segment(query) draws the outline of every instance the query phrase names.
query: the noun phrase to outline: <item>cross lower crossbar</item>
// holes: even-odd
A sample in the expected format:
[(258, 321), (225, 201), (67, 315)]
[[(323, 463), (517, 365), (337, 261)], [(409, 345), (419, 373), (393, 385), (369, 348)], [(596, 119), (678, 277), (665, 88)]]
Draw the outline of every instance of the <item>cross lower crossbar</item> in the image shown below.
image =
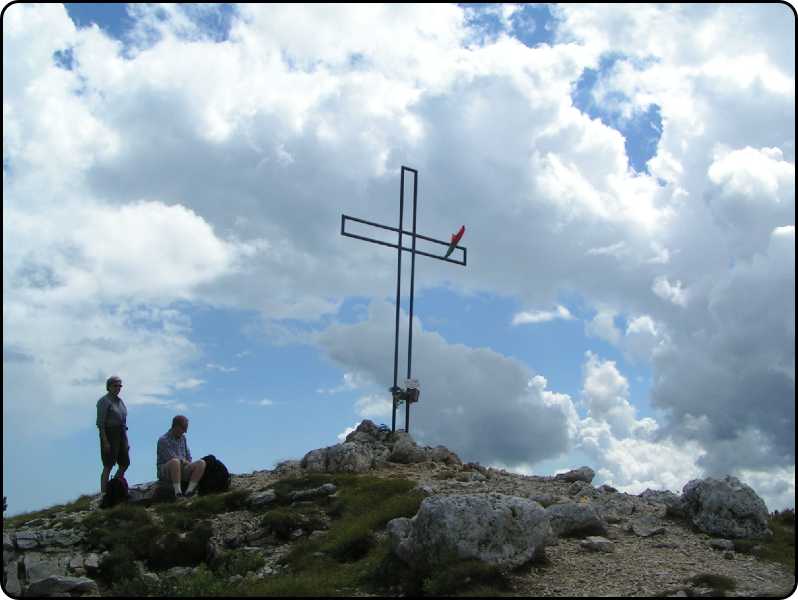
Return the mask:
[[(345, 236), (367, 241), (395, 249), (399, 248), (398, 244), (375, 239), (351, 233), (345, 231), (345, 221), (349, 220), (377, 227), (398, 233), (401, 231), (397, 228), (384, 225), (345, 215), (342, 215), (341, 224), (341, 234)], [(418, 250), (406, 247), (402, 244), (402, 251), (409, 252), (464, 266), (466, 266), (467, 258), (467, 249), (461, 245), (454, 248), (462, 250), (463, 257), (461, 261), (450, 258), (446, 258)], [(445, 246), (447, 249), (450, 243), (419, 234), (401, 230), (402, 234)]]

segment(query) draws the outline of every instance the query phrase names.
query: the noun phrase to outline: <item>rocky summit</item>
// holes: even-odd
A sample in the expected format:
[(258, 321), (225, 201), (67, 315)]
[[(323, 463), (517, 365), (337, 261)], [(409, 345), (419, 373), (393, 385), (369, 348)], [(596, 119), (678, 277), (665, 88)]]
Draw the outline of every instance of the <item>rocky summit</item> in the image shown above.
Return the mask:
[(680, 494), (652, 489), (634, 496), (607, 486), (593, 487), (594, 471), (586, 465), (555, 476), (526, 476), (464, 462), (444, 446), (419, 446), (408, 433), (386, 431), (366, 419), (342, 443), (313, 450), (300, 459), (282, 462), (273, 469), (232, 475), (231, 491), (175, 502), (156, 499), (154, 482), (132, 486), (130, 502), (111, 509), (100, 509), (97, 495), (29, 515), (3, 519), (3, 588), (10, 596), (207, 595), (449, 595), (471, 592), (469, 582), (487, 586), (476, 591), (511, 596), (788, 596), (795, 586), (795, 569), (766, 554), (775, 536), (766, 506), (751, 488), (733, 477), (688, 481)]

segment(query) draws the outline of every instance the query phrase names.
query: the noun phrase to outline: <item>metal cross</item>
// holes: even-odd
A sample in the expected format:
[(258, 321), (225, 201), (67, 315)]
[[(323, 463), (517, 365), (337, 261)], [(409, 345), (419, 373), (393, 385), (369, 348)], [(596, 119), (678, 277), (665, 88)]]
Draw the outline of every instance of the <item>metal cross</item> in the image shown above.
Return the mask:
[[(448, 242), (416, 233), (417, 188), (418, 176), (417, 169), (401, 166), (399, 213), (399, 227), (396, 228), (341, 214), (341, 234), (347, 236), (397, 249), (397, 280), (393, 385), (390, 389), (393, 401), (392, 420), (392, 431), (396, 430), (396, 412), (399, 402), (404, 401), (406, 406), (405, 431), (409, 432), (409, 405), (418, 400), (418, 388), (403, 390), (397, 386), (398, 362), (398, 346), (402, 251), (411, 253), (411, 267), (407, 375), (408, 382), (411, 378), (412, 340), (412, 330), (414, 299), (414, 275), (416, 254), (460, 265), (466, 267), (466, 248), (458, 245), (454, 248), (462, 250), (462, 261), (421, 251), (416, 249), (416, 238), (448, 247)], [(398, 242), (395, 244), (347, 232), (345, 230), (347, 220), (372, 226), (398, 233)], [(411, 172), (414, 178), (413, 189), (413, 224), (412, 232), (404, 231), (403, 226), (404, 188), (405, 171)], [(412, 239), (412, 247), (408, 248), (403, 245), (403, 235), (409, 235)]]

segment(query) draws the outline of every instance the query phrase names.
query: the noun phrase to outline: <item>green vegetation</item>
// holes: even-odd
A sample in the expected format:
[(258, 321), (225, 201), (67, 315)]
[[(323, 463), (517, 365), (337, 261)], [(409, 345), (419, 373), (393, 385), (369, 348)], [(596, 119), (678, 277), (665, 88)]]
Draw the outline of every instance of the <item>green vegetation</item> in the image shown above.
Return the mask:
[(711, 574), (702, 574), (694, 577), (689, 580), (690, 584), (695, 587), (699, 587), (712, 588), (712, 596), (725, 596), (726, 592), (730, 592), (736, 590), (736, 582), (727, 576)]
[(37, 521), (47, 519), (51, 519), (60, 513), (72, 513), (82, 511), (86, 511), (90, 509), (90, 504), (94, 496), (90, 495), (82, 495), (73, 502), (65, 504), (60, 504), (44, 509), (21, 514), (8, 518), (3, 517), (3, 528), (18, 528), (26, 525), (33, 526), (37, 525)]
[(763, 560), (779, 563), (791, 569), (795, 568), (796, 561), (795, 552), (795, 537), (794, 510), (790, 509), (786, 511), (773, 513), (769, 519), (768, 526), (773, 533), (773, 537), (766, 540), (753, 540), (749, 539), (733, 540), (735, 552), (752, 554)]
[(166, 528), (170, 530), (189, 531), (198, 521), (210, 518), (218, 514), (244, 509), (248, 493), (243, 490), (235, 490), (224, 493), (202, 496), (183, 503), (165, 502), (152, 505), (157, 515), (161, 517)]
[(290, 539), (293, 532), (299, 529), (305, 531), (325, 528), (322, 512), (314, 506), (298, 508), (278, 506), (266, 513), (260, 523), (266, 532), (275, 535), (279, 540), (286, 541)]

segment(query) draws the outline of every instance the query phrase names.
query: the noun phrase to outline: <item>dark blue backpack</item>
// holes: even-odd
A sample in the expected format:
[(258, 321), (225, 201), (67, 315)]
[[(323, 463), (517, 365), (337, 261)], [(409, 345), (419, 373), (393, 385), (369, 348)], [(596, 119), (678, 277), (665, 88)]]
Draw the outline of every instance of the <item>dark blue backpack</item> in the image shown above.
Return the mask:
[(203, 495), (208, 493), (223, 492), (229, 490), (231, 477), (225, 465), (213, 455), (208, 455), (202, 458), (206, 465), (203, 476), (198, 483), (197, 488), (198, 494)]

